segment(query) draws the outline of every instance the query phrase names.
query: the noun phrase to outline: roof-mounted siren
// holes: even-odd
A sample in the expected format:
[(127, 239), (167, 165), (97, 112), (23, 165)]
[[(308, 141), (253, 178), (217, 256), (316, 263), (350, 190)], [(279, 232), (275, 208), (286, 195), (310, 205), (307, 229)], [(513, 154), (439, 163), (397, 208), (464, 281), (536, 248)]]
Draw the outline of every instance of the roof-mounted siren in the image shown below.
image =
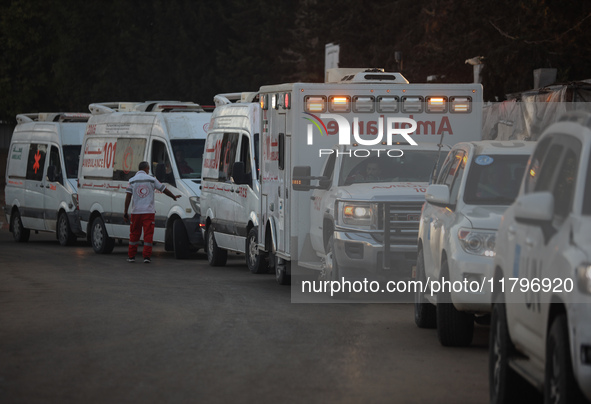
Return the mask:
[(36, 113), (18, 114), (16, 117), (17, 123), (21, 124), (29, 122), (87, 122), (91, 115), (87, 113), (63, 113), (65, 112), (53, 113), (42, 112), (40, 113)]
[(136, 106), (140, 105), (140, 103), (132, 102), (106, 102), (102, 103), (94, 103), (89, 105), (89, 109), (92, 115), (97, 115), (110, 113), (117, 112), (127, 112), (135, 110)]
[(357, 83), (378, 82), (376, 83), (388, 82), (394, 84), (408, 84), (408, 81), (402, 74), (394, 72), (384, 72), (384, 69), (378, 68), (374, 68), (370, 69), (366, 68), (336, 68), (327, 70), (327, 83)]

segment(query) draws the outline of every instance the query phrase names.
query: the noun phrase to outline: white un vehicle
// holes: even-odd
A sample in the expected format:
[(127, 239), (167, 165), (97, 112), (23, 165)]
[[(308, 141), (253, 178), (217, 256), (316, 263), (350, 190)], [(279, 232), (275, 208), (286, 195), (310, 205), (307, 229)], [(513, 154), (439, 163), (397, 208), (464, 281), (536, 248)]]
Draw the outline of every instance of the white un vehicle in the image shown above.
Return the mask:
[(507, 210), (500, 224), (496, 241), (494, 299), (490, 333), (489, 358), (490, 397), (493, 404), (511, 401), (523, 390), (519, 385), (526, 380), (544, 392), (546, 403), (573, 403), (591, 399), (591, 113), (571, 112), (544, 131), (528, 164), (518, 199)]
[[(535, 143), (520, 141), (477, 141), (457, 144), (448, 155), (435, 182), (428, 187), (425, 196), (426, 202), (423, 206), (419, 231), (416, 278), (424, 283), (429, 279), (444, 282), (474, 282), (481, 285), (493, 276), (493, 259), (496, 231), (503, 213), (516, 198), (526, 165)], [(415, 323), (422, 328), (431, 328), (437, 326), (439, 340), (443, 346), (465, 346), (472, 342), (474, 321), (486, 321), (491, 309), (491, 296), (489, 291), (477, 289), (444, 289), (436, 290), (428, 289), (422, 294), (417, 290), (415, 302)]]
[(156, 219), (153, 241), (164, 243), (165, 251), (174, 251), (176, 258), (186, 258), (192, 250), (203, 247), (203, 240), (199, 225), (199, 202), (203, 148), (211, 114), (193, 102), (153, 101), (143, 103), (106, 103), (89, 105), (93, 117), (89, 119), (84, 138), (78, 179), (80, 219), (82, 227), (96, 253), (111, 253), (115, 244), (114, 239), (129, 239), (129, 225), (123, 218), (124, 204), (128, 180), (137, 172), (139, 163), (146, 160), (150, 163), (151, 173), (173, 193), (182, 197), (174, 201), (158, 191), (155, 196)]
[(90, 113), (33, 113), (17, 115), (17, 123), (11, 141), (7, 163), (5, 195), (6, 204), (5, 211), (10, 230), (16, 242), (25, 242), (29, 240), (31, 230), (55, 232), (60, 245), (70, 245), (76, 241), (77, 236), (83, 236), (77, 209), (77, 185), (76, 180), (82, 140)]

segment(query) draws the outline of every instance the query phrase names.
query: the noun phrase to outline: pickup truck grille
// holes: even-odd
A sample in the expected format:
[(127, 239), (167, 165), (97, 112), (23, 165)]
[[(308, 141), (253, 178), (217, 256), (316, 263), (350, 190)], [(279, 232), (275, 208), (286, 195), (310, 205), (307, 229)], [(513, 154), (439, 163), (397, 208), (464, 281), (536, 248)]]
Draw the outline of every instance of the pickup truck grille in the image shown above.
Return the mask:
[(378, 227), (384, 231), (383, 236), (379, 235), (387, 239), (378, 240), (389, 245), (417, 245), (417, 240), (422, 206), (422, 202), (388, 202), (380, 205), (379, 218)]

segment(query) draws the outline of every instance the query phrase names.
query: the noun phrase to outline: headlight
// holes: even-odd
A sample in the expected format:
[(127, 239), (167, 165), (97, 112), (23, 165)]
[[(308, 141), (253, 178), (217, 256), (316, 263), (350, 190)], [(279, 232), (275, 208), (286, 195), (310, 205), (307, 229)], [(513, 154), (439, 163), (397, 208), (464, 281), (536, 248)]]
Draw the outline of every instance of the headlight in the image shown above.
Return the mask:
[(461, 228), (458, 233), (458, 238), (464, 251), (471, 254), (480, 255), (494, 258), (495, 252), (494, 253), (496, 238), (496, 233), (491, 231), (468, 229)]
[(586, 264), (579, 265), (576, 272), (577, 274), (577, 281), (579, 290), (583, 293), (591, 294), (591, 263), (584, 263)]
[(194, 196), (189, 198), (191, 205), (194, 211), (198, 214), (200, 214), (200, 204), (199, 197)]
[(369, 227), (374, 225), (377, 218), (377, 205), (369, 203), (361, 203), (341, 202), (339, 205), (341, 215), (342, 223), (348, 225)]

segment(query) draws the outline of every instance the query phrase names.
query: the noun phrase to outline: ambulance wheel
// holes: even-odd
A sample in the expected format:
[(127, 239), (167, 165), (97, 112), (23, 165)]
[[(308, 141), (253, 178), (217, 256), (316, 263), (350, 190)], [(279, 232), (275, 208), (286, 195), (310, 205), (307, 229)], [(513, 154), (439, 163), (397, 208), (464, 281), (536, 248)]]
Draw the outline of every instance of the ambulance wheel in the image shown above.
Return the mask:
[(95, 253), (102, 254), (108, 254), (112, 252), (114, 248), (115, 244), (115, 240), (113, 238), (109, 237), (107, 232), (102, 218), (99, 216), (94, 219), (92, 223), (91, 232), (91, 244)]
[(77, 238), (75, 234), (71, 231), (68, 218), (66, 214), (63, 212), (58, 215), (56, 234), (57, 232), (57, 238), (61, 246), (68, 246), (74, 244)]
[(186, 229), (182, 220), (178, 219), (173, 222), (173, 238), (174, 254), (176, 259), (187, 259), (190, 254), (190, 245), (189, 240)]
[(257, 247), (258, 239), (258, 227), (252, 227), (249, 232), (246, 241), (245, 251), (247, 265), (250, 271), (255, 274), (267, 273), (269, 269), (265, 258), (260, 255)]
[(287, 273), (287, 264), (284, 260), (280, 259), (275, 253), (271, 254), (269, 259), (273, 259), (277, 283), (281, 285), (291, 285), (291, 275)]
[(207, 230), (207, 236), (206, 245), (207, 255), (208, 261), (210, 266), (224, 266), (227, 261), (227, 250), (222, 249), (218, 247), (216, 242), (212, 225), (210, 225)]
[(21, 218), (20, 213), (16, 209), (11, 217), (11, 225), (12, 229), (13, 237), (16, 242), (27, 242), (30, 237), (30, 230), (25, 228), (24, 227)]
[[(415, 293), (414, 305), (415, 323), (419, 328), (434, 328), (437, 326), (436, 307), (429, 302), (424, 296), (425, 291), (421, 291), (419, 287)], [(426, 285), (426, 280), (424, 262), (424, 257), (422, 247), (418, 252), (416, 271), (416, 278), (422, 285)]]

